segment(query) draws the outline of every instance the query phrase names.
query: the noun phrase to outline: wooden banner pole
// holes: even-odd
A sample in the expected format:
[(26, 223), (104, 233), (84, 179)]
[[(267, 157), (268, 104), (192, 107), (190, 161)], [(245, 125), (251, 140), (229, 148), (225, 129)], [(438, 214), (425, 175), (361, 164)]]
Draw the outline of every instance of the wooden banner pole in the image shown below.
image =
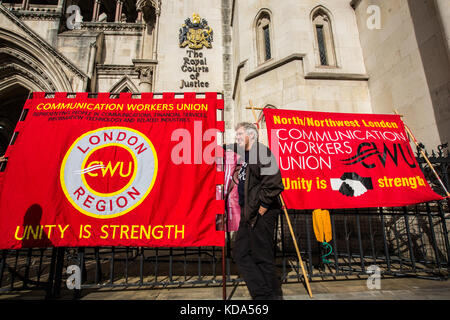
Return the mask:
[[(296, 251), (302, 271), (305, 282), (307, 289), (310, 298), (313, 298), (312, 292), (310, 286), (308, 276), (304, 267), (304, 266), (295, 236), (289, 216), (282, 196), (280, 193), (279, 197), (281, 201), (283, 210), (287, 221), (290, 232)], [(259, 131), (259, 121), (256, 115), (255, 109), (257, 109), (252, 106), (251, 100), (249, 100), (250, 107), (251, 109), (256, 122), (258, 131)]]
[[(420, 151), (421, 154), (426, 161), (432, 171), (438, 180), (442, 187), (446, 193), (447, 197), (450, 197), (450, 193), (448, 191), (431, 163), (425, 153), (419, 145), (418, 141), (415, 138), (408, 126), (407, 127), (405, 123), (405, 128), (408, 134), (411, 138)], [(398, 110), (394, 110), (395, 114), (399, 115), (397, 111)]]
[(225, 236), (224, 242), (225, 240), (224, 245), (222, 248), (222, 298), (225, 302), (226, 298), (226, 252), (225, 254), (226, 246), (226, 230), (225, 214), (223, 214), (222, 217), (222, 225), (224, 229), (224, 238)]
[(312, 292), (310, 286), (308, 276), (304, 267), (303, 260), (302, 260), (300, 252), (291, 223), (287, 210), (286, 206), (283, 199), (282, 195), (280, 193), (279, 197), (281, 201), (283, 210), (287, 221), (290, 232), (296, 251), (302, 271), (305, 282), (307, 289), (310, 298), (313, 298)]
[(249, 100), (249, 103), (251, 110), (256, 122), (255, 123), (257, 127), (258, 131), (259, 131), (260, 128), (258, 118), (256, 114), (256, 112), (251, 100)]

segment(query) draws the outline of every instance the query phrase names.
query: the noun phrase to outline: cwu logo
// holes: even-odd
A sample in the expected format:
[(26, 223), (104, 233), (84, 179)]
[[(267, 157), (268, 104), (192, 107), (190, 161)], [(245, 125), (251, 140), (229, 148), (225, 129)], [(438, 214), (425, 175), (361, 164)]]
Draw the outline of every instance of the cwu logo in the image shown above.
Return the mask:
[(179, 44), (182, 49), (187, 46), (191, 49), (202, 49), (203, 47), (210, 48), (212, 47), (213, 35), (213, 30), (209, 27), (206, 19), (201, 19), (198, 14), (194, 13), (192, 20), (189, 18), (185, 20), (185, 24), (183, 24), (179, 31)]
[(68, 150), (63, 160), (60, 171), (60, 180), (62, 188), (67, 198), (77, 210), (89, 216), (102, 219), (116, 217), (126, 214), (141, 204), (150, 192), (155, 182), (158, 168), (158, 161), (155, 149), (150, 140), (142, 133), (134, 129), (123, 127), (104, 127), (84, 134), (77, 139)]

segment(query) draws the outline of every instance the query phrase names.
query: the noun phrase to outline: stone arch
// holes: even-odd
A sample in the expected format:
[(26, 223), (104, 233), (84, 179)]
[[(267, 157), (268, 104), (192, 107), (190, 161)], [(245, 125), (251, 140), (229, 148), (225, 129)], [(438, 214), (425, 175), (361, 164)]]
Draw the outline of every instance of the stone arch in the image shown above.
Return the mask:
[(335, 39), (333, 29), (334, 26), (332, 13), (328, 9), (321, 5), (318, 5), (311, 10), (310, 19), (313, 31), (314, 44), (314, 48), (317, 64), (321, 66), (337, 67), (338, 63), (337, 62)]
[(256, 52), (257, 64), (259, 65), (271, 59), (274, 55), (273, 18), (272, 12), (266, 8), (264, 8), (259, 10), (253, 22), (253, 26)]
[(144, 19), (142, 20), (146, 23), (146, 28), (143, 39), (143, 43), (141, 49), (141, 59), (152, 59), (156, 60), (157, 58), (159, 19), (161, 12), (161, 0), (136, 0), (136, 9), (138, 13), (138, 20)]
[(0, 91), (0, 155), (4, 154), (13, 134), (14, 130), (22, 112), (22, 110), (26, 100), (33, 89), (33, 84), (26, 79), (22, 79), (20, 75), (8, 81), (7, 85), (4, 85)]
[(0, 91), (3, 82), (8, 81), (9, 77), (13, 77), (19, 75), (35, 85), (35, 89), (38, 88), (44, 91), (72, 92), (72, 87), (70, 82), (64, 71), (54, 57), (44, 49), (31, 41), (17, 34), (5, 29), (0, 28), (0, 70), (3, 76), (0, 82)]
[(111, 93), (130, 92), (134, 93), (138, 93), (140, 92), (139, 90), (128, 76), (124, 76), (124, 77), (111, 87), (109, 91)]
[(137, 10), (142, 12), (144, 17), (144, 21), (148, 22), (153, 19), (153, 15), (159, 16), (161, 11), (161, 0), (137, 0), (136, 2), (136, 6)]
[(28, 97), (30, 92), (37, 91), (53, 92), (58, 91), (68, 92), (72, 91), (70, 82), (61, 67), (50, 54), (36, 44), (18, 34), (0, 27), (0, 73), (2, 76), (0, 78), (0, 156), (5, 152), (20, 116), (25, 102)]

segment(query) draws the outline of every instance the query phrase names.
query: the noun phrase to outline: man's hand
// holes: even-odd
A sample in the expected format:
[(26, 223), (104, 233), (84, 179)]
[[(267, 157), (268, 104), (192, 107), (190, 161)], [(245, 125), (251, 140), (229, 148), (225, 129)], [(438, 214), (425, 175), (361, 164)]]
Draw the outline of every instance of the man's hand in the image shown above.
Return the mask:
[(258, 210), (258, 213), (262, 216), (266, 213), (268, 209), (261, 206), (260, 206)]

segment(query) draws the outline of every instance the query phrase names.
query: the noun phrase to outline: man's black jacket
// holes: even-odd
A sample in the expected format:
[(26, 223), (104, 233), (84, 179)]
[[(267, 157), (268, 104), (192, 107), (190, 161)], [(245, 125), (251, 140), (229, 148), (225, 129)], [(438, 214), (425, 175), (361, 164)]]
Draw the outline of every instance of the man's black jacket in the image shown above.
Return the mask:
[[(255, 224), (259, 215), (258, 210), (261, 205), (269, 209), (280, 208), (278, 196), (284, 189), (280, 172), (276, 160), (270, 150), (264, 145), (256, 141), (249, 151), (248, 165), (246, 169), (246, 177), (244, 190), (245, 198), (245, 204), (241, 218), (243, 219), (253, 227)], [(241, 159), (244, 159), (244, 151), (237, 147), (237, 152), (241, 155)]]

